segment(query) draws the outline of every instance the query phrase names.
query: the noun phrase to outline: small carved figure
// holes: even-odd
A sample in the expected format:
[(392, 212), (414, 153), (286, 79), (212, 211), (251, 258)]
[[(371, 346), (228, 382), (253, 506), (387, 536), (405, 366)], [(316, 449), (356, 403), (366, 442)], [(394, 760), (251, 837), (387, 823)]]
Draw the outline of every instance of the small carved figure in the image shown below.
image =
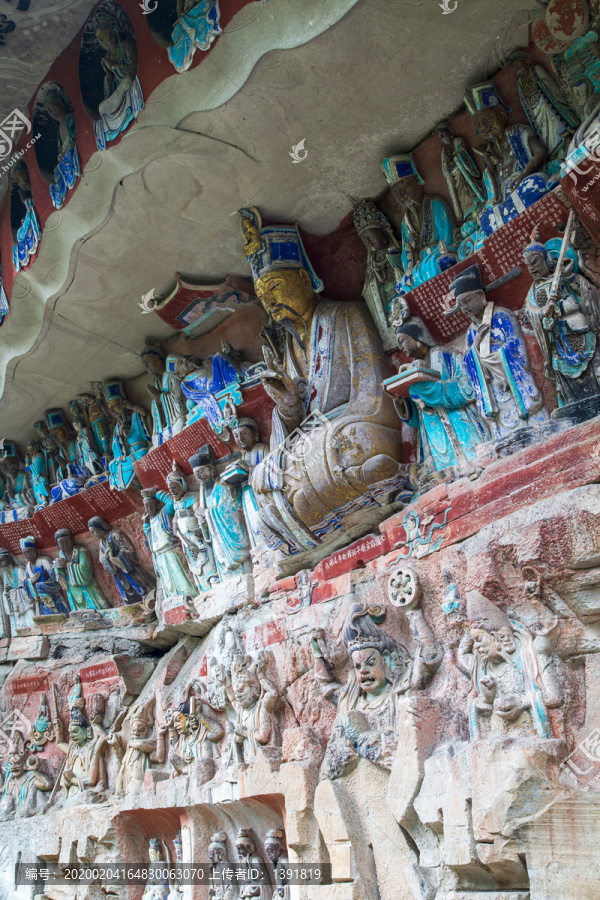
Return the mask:
[(174, 711), (167, 715), (167, 721), (170, 731), (170, 740), (169, 761), (172, 768), (172, 777), (194, 773), (200, 784), (209, 780), (215, 775), (215, 758), (218, 754), (218, 745), (224, 734), (224, 730), (208, 711), (209, 707), (198, 698), (191, 696)]
[(85, 418), (81, 414), (81, 408), (84, 405), (75, 400), (78, 404), (77, 411), (80, 414), (75, 414), (75, 410), (72, 404), (72, 408), (74, 413), (73, 420), (73, 427), (76, 433), (76, 457), (81, 467), (84, 471), (87, 477), (102, 475), (104, 471), (103, 465), (98, 451), (95, 442), (92, 428), (87, 423)]
[[(408, 397), (395, 401), (399, 417), (410, 426), (419, 430), (420, 440), (420, 456), (425, 462), (429, 474), (453, 466), (464, 465), (475, 456), (478, 445), (489, 439), (489, 431), (473, 405), (475, 394), (472, 383), (465, 369), (461, 355), (450, 350), (444, 351), (436, 345), (422, 321), (412, 316), (396, 328), (398, 346), (408, 357), (427, 367), (421, 380), (408, 387)], [(439, 372), (439, 379), (431, 380), (431, 372)]]
[(537, 735), (544, 738), (553, 737), (548, 709), (560, 706), (563, 700), (562, 691), (554, 670), (553, 658), (536, 652), (535, 643), (526, 627), (509, 619), (504, 612), (478, 591), (469, 591), (467, 595), (467, 613), (470, 629), (464, 636), (458, 649), (458, 661), (463, 670), (471, 679), (468, 709), (471, 737), (475, 739), (495, 734), (502, 735), (515, 731), (528, 735)]
[(158, 873), (147, 881), (141, 900), (168, 900), (169, 894), (169, 881), (162, 876), (168, 868), (169, 860), (162, 858), (163, 854), (162, 842), (157, 838), (152, 838), (149, 842), (149, 858), (152, 871)]
[(223, 877), (223, 873), (232, 866), (228, 859), (227, 846), (227, 836), (225, 832), (218, 832), (212, 835), (208, 850), (208, 854), (211, 865), (211, 884), (209, 888), (209, 900), (235, 900), (236, 889), (232, 883), (227, 884)]
[(108, 465), (111, 487), (123, 490), (137, 482), (133, 464), (147, 453), (150, 447), (151, 437), (145, 423), (146, 410), (129, 402), (124, 394), (120, 380), (104, 384), (104, 393), (109, 413), (116, 423), (112, 433), (112, 458)]
[(396, 295), (396, 283), (400, 280), (402, 273), (401, 250), (387, 218), (369, 198), (355, 201), (353, 209), (353, 219), (356, 230), (367, 250), (367, 262), (365, 280), (362, 293), (380, 335), (385, 350), (392, 349), (395, 345), (393, 328), (391, 324), (392, 314), (392, 303)]
[(171, 519), (167, 507), (159, 502), (154, 489), (143, 489), (142, 494), (145, 513), (143, 520), (144, 531), (151, 551), (155, 572), (160, 579), (165, 599), (174, 596), (194, 596), (195, 592), (178, 552), (179, 543), (173, 531)]
[(51, 559), (46, 556), (38, 554), (36, 547), (36, 542), (34, 536), (28, 536), (20, 540), (20, 546), (26, 561), (21, 577), (22, 583), (30, 600), (33, 601), (37, 616), (61, 614), (68, 615), (69, 610), (68, 603), (65, 599)]
[(598, 289), (582, 275), (573, 273), (571, 265), (562, 269), (555, 284), (556, 263), (546, 246), (539, 240), (536, 228), (532, 242), (524, 250), (525, 263), (534, 280), (526, 299), (524, 309), (544, 356), (546, 378), (555, 381), (559, 404), (563, 405), (597, 396), (600, 392), (600, 302)]
[(168, 727), (165, 722), (159, 727), (157, 737), (152, 740), (151, 735), (154, 723), (151, 708), (154, 701), (148, 707), (139, 709), (131, 714), (128, 737), (121, 731), (111, 731), (107, 737), (107, 741), (120, 759), (120, 766), (116, 781), (115, 792), (119, 798), (142, 790), (146, 771), (152, 763), (164, 764), (166, 757), (166, 738)]
[(152, 445), (158, 446), (182, 430), (186, 423), (186, 405), (179, 379), (165, 367), (166, 356), (159, 343), (151, 338), (146, 338), (146, 345), (141, 354), (142, 361), (147, 372), (153, 377), (154, 383), (146, 388), (152, 399), (151, 409), (153, 422)]
[[(241, 492), (242, 505), (247, 529), (252, 549), (256, 549), (261, 543), (261, 530), (260, 507), (251, 485), (253, 471), (269, 452), (268, 446), (260, 441), (258, 426), (254, 419), (247, 417), (243, 417), (238, 419), (233, 429), (233, 436), (241, 453), (241, 465), (247, 468), (248, 478), (242, 487)], [(222, 476), (226, 478), (226, 472)]]
[(510, 56), (508, 61), (517, 74), (519, 97), (532, 129), (546, 148), (551, 161), (556, 160), (559, 164), (564, 158), (574, 131), (580, 124), (580, 118), (571, 107), (561, 88), (540, 64), (531, 65), (528, 55), (522, 52), (515, 52)]
[(434, 132), (442, 144), (441, 164), (443, 174), (447, 184), (457, 222), (464, 223), (461, 232), (465, 237), (474, 228), (476, 221), (485, 203), (485, 194), (482, 175), (464, 138), (455, 136), (448, 121), (442, 121), (435, 127)]
[(234, 575), (250, 571), (250, 544), (245, 525), (240, 494), (236, 486), (226, 484), (218, 477), (211, 446), (205, 445), (189, 461), (194, 473), (200, 483), (199, 497), (195, 512), (205, 537), (211, 542), (215, 560), (221, 581), (225, 581)]
[(44, 109), (53, 121), (57, 123), (56, 130), (57, 150), (56, 165), (54, 169), (54, 183), (49, 185), (50, 193), (53, 205), (56, 209), (60, 209), (64, 204), (68, 190), (74, 187), (80, 175), (80, 167), (76, 144), (76, 126), (73, 111), (69, 111), (65, 98), (58, 89), (52, 88), (47, 91), (43, 101)]
[(197, 49), (204, 51), (208, 50), (221, 31), (219, 24), (220, 13), (218, 0), (177, 0), (177, 20), (173, 28), (171, 37), (172, 43), (168, 50), (169, 57), (177, 72), (182, 73), (188, 70), (192, 63)]
[(84, 705), (80, 678), (76, 675), (73, 690), (69, 698), (70, 714), (68, 734), (70, 740), (65, 743), (62, 720), (58, 719), (56, 723), (57, 737), (57, 745), (66, 755), (60, 783), (66, 800), (76, 799), (80, 802), (89, 802), (99, 798), (100, 794), (108, 785), (105, 755), (106, 741), (106, 734), (102, 725), (103, 715), (103, 704), (96, 704), (91, 725), (82, 712)]
[(272, 900), (289, 900), (290, 894), (286, 871), (289, 866), (289, 862), (285, 844), (285, 835), (283, 829), (274, 829), (267, 832), (264, 845), (265, 852), (273, 866), (275, 887), (272, 896)]
[(115, 529), (100, 517), (93, 517), (88, 523), (89, 530), (99, 542), (99, 556), (101, 564), (113, 578), (120, 595), (124, 603), (129, 604), (143, 601), (156, 586), (155, 579), (150, 575), (139, 565), (134, 546), (123, 533)]
[(476, 403), (480, 414), (487, 423), (493, 439), (504, 437), (524, 425), (547, 422), (548, 416), (542, 395), (531, 372), (525, 343), (519, 323), (514, 313), (487, 301), (479, 268), (475, 265), (461, 272), (451, 285), (457, 304), (450, 313), (462, 310), (471, 321), (465, 340), (464, 366), (474, 387)]
[(47, 472), (46, 458), (37, 441), (30, 441), (27, 447), (27, 454), (25, 464), (25, 470), (29, 477), (36, 502), (40, 506), (47, 506), (50, 498), (50, 493)]
[(4, 482), (4, 493), (3, 500), (5, 505), (13, 509), (30, 508), (35, 506), (35, 498), (28, 475), (19, 458), (16, 446), (11, 442), (5, 441), (0, 459), (0, 467)]
[(424, 194), (423, 182), (415, 166), (411, 154), (394, 156), (383, 159), (382, 168), (391, 192), (399, 207), (405, 211), (402, 226), (402, 266), (403, 274), (400, 284), (400, 292), (408, 292), (455, 264), (456, 260), (454, 234), (454, 225), (451, 214), (444, 200), (438, 197)]
[(203, 593), (211, 589), (213, 585), (220, 582), (211, 543), (204, 536), (194, 509), (197, 502), (197, 495), (188, 489), (187, 480), (174, 460), (172, 470), (166, 478), (170, 495), (158, 491), (157, 498), (163, 503), (168, 514), (172, 516), (173, 532), (180, 542), (188, 566), (198, 591)]
[[(269, 900), (271, 884), (267, 867), (262, 857), (258, 854), (255, 840), (251, 828), (240, 828), (236, 837), (236, 850), (239, 862), (245, 867), (248, 872), (249, 882), (244, 880), (239, 892), (240, 900), (246, 900), (246, 898), (260, 898), (260, 900)], [(258, 874), (251, 875), (252, 870)]]
[(67, 529), (61, 529), (55, 533), (55, 540), (60, 552), (53, 562), (59, 582), (67, 594), (72, 610), (95, 609), (109, 608), (109, 604), (102, 594), (93, 573), (93, 564), (90, 552), (85, 547), (75, 544), (72, 533)]
[(213, 429), (219, 433), (223, 426), (223, 413), (216, 396), (220, 392), (230, 385), (239, 383), (243, 379), (244, 367), (233, 361), (230, 356), (219, 353), (202, 360), (195, 357), (173, 354), (167, 356), (166, 369), (168, 373), (177, 377), (181, 383), (181, 389), (187, 401), (188, 414), (188, 424), (202, 417), (206, 418)]
[(105, 465), (110, 458), (111, 423), (104, 397), (103, 386), (101, 382), (90, 382), (93, 393), (84, 393), (80, 395), (86, 411), (88, 420), (94, 436), (96, 444), (102, 455)]
[(13, 226), (12, 231), (14, 244), (13, 249), (13, 263), (17, 272), (29, 266), (36, 256), (41, 236), (41, 230), (36, 212), (34, 207), (33, 196), (30, 178), (26, 163), (23, 159), (17, 159), (11, 173), (11, 199), (14, 191), (20, 201), (22, 216), (17, 227)]
[(23, 581), (25, 571), (11, 553), (4, 548), (0, 548), (0, 582), (2, 590), (3, 613), (10, 617), (10, 632), (4, 627), (7, 632), (5, 636), (16, 635), (22, 631), (29, 631), (34, 625), (33, 617), (35, 610), (34, 601), (30, 598)]
[[(480, 225), (486, 235), (493, 233), (503, 224), (516, 216), (520, 207), (529, 207), (547, 192), (547, 177), (542, 171), (548, 155), (546, 148), (528, 125), (519, 124), (507, 126), (506, 109), (492, 82), (487, 82), (473, 86), (465, 97), (465, 103), (474, 123), (476, 131), (485, 141), (485, 147), (481, 151), (486, 163), (484, 182), (486, 193), (486, 207), (480, 216)], [(516, 200), (512, 196), (516, 192)]]
[(24, 735), (19, 731), (14, 729), (10, 738), (7, 765), (5, 770), (4, 785), (0, 802), (0, 821), (15, 817), (28, 817), (43, 812), (46, 805), (45, 794), (52, 790), (54, 783), (52, 779), (40, 770), (40, 760), (26, 752)]
[(46, 418), (51, 435), (58, 450), (58, 454), (56, 458), (57, 470), (56, 476), (57, 484), (51, 488), (52, 501), (56, 502), (79, 493), (84, 487), (89, 474), (85, 466), (80, 463), (78, 458), (76, 441), (72, 437), (62, 409), (55, 409), (48, 412)]
[(99, 12), (94, 22), (95, 37), (101, 48), (106, 51), (101, 61), (104, 78), (104, 98), (98, 106), (99, 119), (94, 122), (94, 128), (98, 150), (102, 150), (122, 132), (126, 129), (144, 106), (143, 96), (137, 74), (137, 48), (133, 36), (122, 32), (116, 19), (107, 13)]
[(45, 458), (46, 464), (46, 472), (48, 480), (50, 484), (56, 484), (59, 479), (60, 452), (59, 448), (51, 434), (46, 419), (42, 419), (34, 423), (34, 427), (38, 434), (38, 441)]

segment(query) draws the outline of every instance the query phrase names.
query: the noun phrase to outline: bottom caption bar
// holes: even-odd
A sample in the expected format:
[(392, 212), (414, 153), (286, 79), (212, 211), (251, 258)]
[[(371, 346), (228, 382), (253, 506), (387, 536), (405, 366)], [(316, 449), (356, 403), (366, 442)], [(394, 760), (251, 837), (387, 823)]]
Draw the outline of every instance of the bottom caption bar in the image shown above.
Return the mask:
[(291, 865), (277, 868), (276, 872), (266, 866), (236, 866), (232, 865), (214, 866), (208, 863), (171, 865), (160, 863), (154, 865), (146, 863), (101, 864), (88, 866), (30, 863), (21, 862), (16, 866), (15, 879), (16, 886), (44, 883), (48, 885), (85, 884), (118, 885), (182, 885), (186, 884), (201, 885), (229, 884), (248, 885), (254, 884), (285, 885), (305, 884), (326, 885), (331, 883), (331, 864)]

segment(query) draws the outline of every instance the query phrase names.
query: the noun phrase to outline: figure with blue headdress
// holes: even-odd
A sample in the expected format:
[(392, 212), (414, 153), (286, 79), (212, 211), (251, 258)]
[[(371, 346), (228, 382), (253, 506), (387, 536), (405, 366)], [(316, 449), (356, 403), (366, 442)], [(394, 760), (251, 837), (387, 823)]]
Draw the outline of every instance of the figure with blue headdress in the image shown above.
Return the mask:
[(423, 182), (416, 168), (412, 155), (403, 154), (382, 159), (382, 169), (396, 203), (405, 211), (401, 228), (402, 236), (402, 248), (401, 259), (403, 275), (398, 288), (400, 293), (408, 292), (455, 264), (457, 260), (452, 216), (445, 201), (438, 197), (424, 194)]
[(151, 338), (146, 338), (146, 345), (140, 355), (146, 371), (152, 376), (154, 384), (145, 386), (152, 399), (151, 410), (153, 426), (152, 443), (155, 448), (182, 430), (186, 423), (186, 404), (179, 379), (174, 373), (166, 369), (166, 356), (158, 342)]
[(478, 445), (490, 438), (488, 428), (474, 405), (475, 393), (460, 354), (437, 347), (424, 324), (418, 317), (404, 318), (396, 327), (398, 346), (409, 358), (419, 360), (429, 371), (439, 373), (439, 380), (423, 380), (410, 385), (409, 396), (396, 405), (400, 416), (410, 427), (418, 429), (420, 438), (419, 454), (430, 474), (454, 466), (464, 466), (475, 456)]
[(455, 306), (446, 313), (450, 315), (461, 310), (471, 321), (465, 340), (464, 366), (473, 386), (477, 408), (488, 427), (493, 439), (502, 438), (529, 424), (542, 424), (549, 419), (542, 395), (531, 372), (526, 346), (518, 320), (514, 313), (487, 301), (479, 268), (474, 264), (459, 274), (450, 286), (456, 300)]
[(113, 140), (126, 129), (144, 107), (143, 95), (137, 73), (137, 48), (133, 36), (123, 34), (116, 19), (107, 13), (100, 12), (94, 21), (95, 37), (100, 47), (106, 51), (101, 61), (104, 78), (104, 98), (98, 107), (99, 119), (93, 122), (98, 150), (104, 150), (109, 142)]
[[(399, 423), (391, 400), (380, 385), (391, 373), (378, 332), (364, 302), (348, 303), (319, 300), (317, 295), (323, 288), (305, 253), (297, 226), (281, 225), (262, 227), (261, 215), (254, 208), (240, 210), (245, 255), (252, 265), (256, 294), (273, 321), (281, 326), (286, 338), (283, 361), (279, 361), (267, 347), (263, 350), (269, 369), (260, 376), (267, 393), (274, 401), (270, 453), (253, 469), (252, 488), (260, 507), (263, 541), (272, 549), (287, 553), (315, 548), (346, 511), (372, 502), (364, 495), (384, 484), (399, 489), (405, 482), (400, 463)], [(307, 437), (311, 452), (303, 452), (307, 445)]]
[(150, 450), (151, 437), (145, 422), (146, 412), (144, 408), (131, 404), (126, 398), (120, 381), (112, 381), (104, 384), (104, 394), (109, 414), (116, 422), (112, 434), (112, 458), (108, 465), (110, 486), (123, 491), (132, 484), (135, 478), (134, 462), (142, 458)]
[[(576, 271), (577, 265), (574, 252), (560, 275), (556, 292), (554, 288), (554, 275), (559, 248), (556, 240), (543, 244), (540, 239), (537, 227), (524, 251), (525, 263), (534, 280), (526, 298), (524, 310), (533, 330), (544, 357), (546, 377), (554, 381), (560, 406), (600, 396), (600, 298), (597, 288)], [(550, 249), (554, 245), (554, 255)]]
[(75, 118), (73, 111), (69, 112), (65, 99), (57, 89), (50, 88), (47, 93), (43, 102), (44, 107), (49, 116), (57, 123), (57, 138), (58, 144), (57, 161), (54, 171), (54, 184), (50, 184), (49, 188), (53, 205), (56, 209), (60, 209), (64, 204), (68, 190), (73, 188), (80, 175), (80, 168), (76, 145), (76, 133)]
[(61, 614), (68, 615), (69, 611), (68, 605), (63, 596), (61, 586), (50, 558), (38, 553), (36, 547), (36, 540), (32, 535), (20, 539), (20, 546), (26, 561), (22, 577), (23, 585), (29, 598), (33, 601), (37, 616)]
[(218, 0), (177, 0), (177, 21), (172, 32), (172, 44), (168, 50), (169, 57), (177, 72), (182, 73), (188, 70), (193, 61), (196, 50), (207, 51), (221, 31), (219, 24), (220, 16)]
[(484, 184), (486, 195), (486, 206), (480, 217), (480, 227), (487, 237), (546, 194), (548, 178), (543, 169), (549, 152), (529, 125), (520, 124), (508, 125), (506, 115), (509, 108), (504, 104), (492, 82), (487, 82), (471, 87), (465, 97), (465, 103), (472, 118), (476, 131), (485, 141), (485, 148), (479, 151), (485, 158)]

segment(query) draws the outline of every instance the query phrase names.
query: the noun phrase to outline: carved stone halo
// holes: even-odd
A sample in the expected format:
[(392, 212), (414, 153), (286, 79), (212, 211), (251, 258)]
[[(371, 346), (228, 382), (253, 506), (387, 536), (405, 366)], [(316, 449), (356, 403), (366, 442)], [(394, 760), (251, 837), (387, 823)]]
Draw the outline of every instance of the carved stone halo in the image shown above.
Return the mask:
[(390, 601), (394, 606), (408, 610), (413, 609), (419, 605), (421, 597), (421, 587), (417, 573), (413, 568), (406, 566), (402, 566), (393, 572), (390, 578), (388, 593)]

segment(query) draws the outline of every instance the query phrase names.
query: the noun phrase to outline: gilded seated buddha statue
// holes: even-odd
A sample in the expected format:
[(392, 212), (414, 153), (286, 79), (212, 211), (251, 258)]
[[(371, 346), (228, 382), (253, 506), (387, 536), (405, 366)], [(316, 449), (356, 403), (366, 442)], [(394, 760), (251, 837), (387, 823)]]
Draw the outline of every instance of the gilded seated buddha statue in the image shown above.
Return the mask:
[(263, 226), (256, 208), (241, 210), (245, 257), (251, 261), (256, 295), (274, 322), (281, 324), (285, 337), (284, 357), (278, 361), (272, 351), (264, 350), (269, 369), (261, 377), (265, 389), (274, 402), (270, 451), (252, 473), (252, 488), (259, 503), (263, 538), (268, 546), (288, 554), (316, 547), (347, 511), (363, 506), (368, 491), (372, 497), (380, 484), (399, 486), (403, 480), (399, 426), (391, 400), (384, 392), (380, 384), (391, 372), (380, 337), (364, 302), (332, 302), (316, 296), (323, 288), (307, 257), (296, 226)]

